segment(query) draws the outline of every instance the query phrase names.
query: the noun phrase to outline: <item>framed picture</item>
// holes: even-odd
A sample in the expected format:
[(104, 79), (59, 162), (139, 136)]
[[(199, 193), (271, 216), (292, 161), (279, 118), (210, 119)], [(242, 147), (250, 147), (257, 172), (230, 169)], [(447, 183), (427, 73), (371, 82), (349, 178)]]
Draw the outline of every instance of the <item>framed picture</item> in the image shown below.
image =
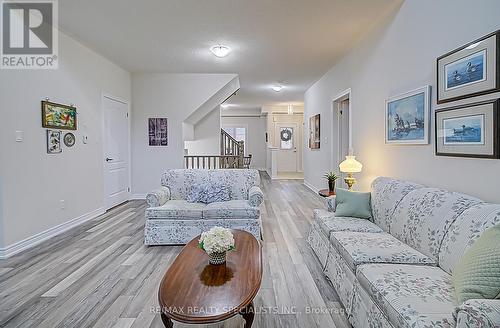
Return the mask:
[(70, 147), (74, 146), (76, 139), (74, 134), (70, 132), (69, 132), (65, 134), (63, 138), (63, 141), (66, 147)]
[(386, 100), (385, 107), (385, 140), (386, 144), (429, 144), (429, 122), (430, 100), (430, 86), (425, 86), (406, 93), (398, 95)]
[(167, 118), (149, 118), (148, 122), (149, 128), (149, 146), (168, 146), (168, 131)]
[(492, 100), (437, 110), (435, 114), (436, 134), (436, 155), (441, 156), (473, 157), (478, 158), (500, 158), (499, 147), (499, 140), (500, 136), (499, 129), (500, 125), (498, 112), (500, 103), (500, 99)]
[(500, 91), (500, 30), (490, 34), (452, 51), (442, 56), (437, 59), (437, 102), (438, 104), (490, 93)]
[(77, 130), (77, 111), (76, 107), (59, 104), (46, 101), (42, 101), (42, 127), (46, 128), (50, 128), (72, 130)]
[(49, 154), (53, 154), (60, 153), (62, 152), (61, 143), (61, 136), (62, 132), (60, 131), (50, 130), (46, 130), (47, 136), (47, 153)]
[(317, 114), (309, 118), (309, 147), (312, 149), (319, 149), (320, 147), (320, 114)]

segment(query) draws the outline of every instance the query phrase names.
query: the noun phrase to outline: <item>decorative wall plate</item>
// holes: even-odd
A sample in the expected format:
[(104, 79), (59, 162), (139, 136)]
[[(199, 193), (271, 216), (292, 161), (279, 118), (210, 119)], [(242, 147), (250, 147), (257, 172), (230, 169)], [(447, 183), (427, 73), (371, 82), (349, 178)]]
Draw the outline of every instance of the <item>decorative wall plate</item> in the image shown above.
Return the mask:
[(65, 134), (63, 139), (64, 143), (67, 147), (71, 147), (74, 146), (75, 142), (75, 136), (74, 134), (69, 132)]

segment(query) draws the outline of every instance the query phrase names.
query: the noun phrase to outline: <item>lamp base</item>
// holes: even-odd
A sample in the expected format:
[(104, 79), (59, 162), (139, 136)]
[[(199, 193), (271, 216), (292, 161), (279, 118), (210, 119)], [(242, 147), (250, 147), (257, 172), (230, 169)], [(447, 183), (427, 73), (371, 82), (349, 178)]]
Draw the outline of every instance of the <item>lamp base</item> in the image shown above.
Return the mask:
[(356, 179), (354, 178), (352, 173), (348, 173), (348, 175), (344, 180), (348, 187), (349, 192), (350, 191), (353, 191), (353, 186), (356, 182)]

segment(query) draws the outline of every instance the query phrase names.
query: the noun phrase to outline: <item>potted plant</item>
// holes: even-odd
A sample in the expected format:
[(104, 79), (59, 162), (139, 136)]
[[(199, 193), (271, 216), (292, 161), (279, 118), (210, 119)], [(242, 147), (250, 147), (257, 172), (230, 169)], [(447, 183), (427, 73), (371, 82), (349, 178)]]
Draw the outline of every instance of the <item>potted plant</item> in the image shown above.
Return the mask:
[(329, 172), (324, 175), (324, 176), (328, 181), (329, 191), (330, 193), (334, 193), (335, 189), (335, 183), (338, 178), (339, 180), (339, 176), (334, 172)]
[(204, 250), (207, 254), (209, 259), (209, 263), (216, 265), (222, 264), (226, 262), (226, 255), (227, 251), (231, 251), (235, 249), (235, 242), (232, 234), (230, 230), (226, 228), (220, 227), (213, 227), (208, 231), (202, 233), (199, 242), (198, 247)]

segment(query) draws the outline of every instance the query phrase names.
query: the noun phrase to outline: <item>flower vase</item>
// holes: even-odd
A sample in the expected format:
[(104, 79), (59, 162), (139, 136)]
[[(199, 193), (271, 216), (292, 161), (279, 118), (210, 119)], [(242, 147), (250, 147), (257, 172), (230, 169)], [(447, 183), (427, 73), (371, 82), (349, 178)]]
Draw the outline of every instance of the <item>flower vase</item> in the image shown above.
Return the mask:
[(218, 265), (222, 264), (226, 262), (226, 252), (221, 252), (219, 253), (207, 253), (209, 259), (209, 263), (214, 265)]
[(335, 189), (335, 180), (328, 180), (329, 191), (330, 193), (334, 193)]

